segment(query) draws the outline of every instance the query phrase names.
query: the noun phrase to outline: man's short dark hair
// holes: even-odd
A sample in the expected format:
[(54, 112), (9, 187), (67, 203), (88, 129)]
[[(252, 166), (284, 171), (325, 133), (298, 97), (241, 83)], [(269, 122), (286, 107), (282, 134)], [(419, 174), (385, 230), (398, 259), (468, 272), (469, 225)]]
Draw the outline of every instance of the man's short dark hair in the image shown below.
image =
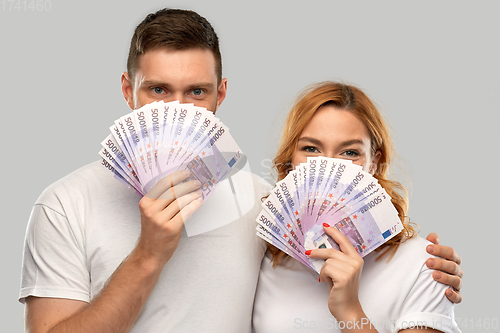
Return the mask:
[(212, 51), (215, 59), (215, 69), (219, 84), (222, 79), (222, 61), (217, 34), (209, 22), (203, 17), (194, 11), (177, 9), (170, 9), (166, 8), (153, 13), (149, 14), (137, 27), (132, 38), (129, 53), (127, 64), (127, 71), (133, 83), (134, 78), (139, 65), (139, 60), (140, 56), (149, 50), (161, 48), (169, 48), (174, 50), (201, 49), (206, 49)]

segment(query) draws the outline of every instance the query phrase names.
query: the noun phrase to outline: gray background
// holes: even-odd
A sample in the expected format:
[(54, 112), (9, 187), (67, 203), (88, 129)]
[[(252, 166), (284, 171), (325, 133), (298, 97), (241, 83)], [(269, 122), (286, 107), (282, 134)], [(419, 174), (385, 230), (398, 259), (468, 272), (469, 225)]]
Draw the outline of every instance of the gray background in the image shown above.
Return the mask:
[(275, 151), (284, 117), (296, 94), (307, 85), (321, 80), (338, 79), (359, 85), (379, 104), (391, 126), (399, 157), (395, 176), (410, 188), (410, 217), (420, 225), (423, 238), (431, 231), (439, 233), (443, 243), (454, 247), (463, 258), (464, 278), (463, 303), (455, 307), (463, 332), (484, 331), (488, 321), (500, 320), (497, 301), (499, 297), (497, 248), (494, 243), (498, 237), (498, 166), (500, 69), (498, 1), (307, 1), (307, 6), (287, 2), (249, 1), (245, 3), (222, 1), (144, 1), (134, 3), (119, 1), (47, 1), (42, 11), (11, 7), (8, 1), (0, 3), (0, 91), (2, 139), (1, 174), (3, 178), (1, 208), (2, 228), (0, 244), (3, 268), (0, 301), (3, 331), (22, 332), (23, 306), (17, 302), (24, 234), (31, 207), (43, 189), (55, 180), (98, 158), (99, 143), (106, 135), (111, 122), (129, 111), (120, 91), (120, 74), (124, 72), (130, 39), (136, 25), (149, 13), (165, 6), (194, 9), (211, 21), (219, 35), (222, 49), (224, 75), (229, 81), (228, 95), (218, 113), (244, 151), (250, 156), (252, 171), (268, 179), (270, 159)]

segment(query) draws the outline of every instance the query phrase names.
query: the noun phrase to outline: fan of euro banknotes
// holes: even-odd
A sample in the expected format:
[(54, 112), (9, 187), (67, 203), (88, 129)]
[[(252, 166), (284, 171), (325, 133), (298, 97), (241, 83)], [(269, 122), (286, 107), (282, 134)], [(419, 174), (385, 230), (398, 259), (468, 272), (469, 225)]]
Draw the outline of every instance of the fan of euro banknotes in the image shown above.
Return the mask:
[(133, 187), (139, 194), (144, 195), (163, 177), (178, 170), (185, 169), (192, 171), (189, 179), (197, 179), (201, 181), (202, 196), (204, 200), (212, 193), (218, 184), (236, 170), (237, 165), (244, 164), (246, 158), (230, 134), (228, 128), (209, 110), (189, 104), (182, 104), (176, 101), (166, 103), (162, 101), (148, 104), (116, 120), (110, 128), (111, 133), (102, 141), (100, 154), (103, 159), (103, 165), (114, 173), (115, 177), (127, 185)]
[(262, 209), (257, 219), (257, 235), (295, 259), (319, 273), (325, 260), (311, 259), (304, 252), (309, 249), (326, 248), (340, 248), (324, 231), (323, 222), (333, 226), (344, 234), (362, 257), (371, 252), (401, 231), (403, 227), (390, 197), (374, 177), (369, 173), (363, 171), (361, 167), (348, 160), (320, 157), (309, 157), (306, 163), (301, 163), (284, 178), (278, 182), (262, 205)]

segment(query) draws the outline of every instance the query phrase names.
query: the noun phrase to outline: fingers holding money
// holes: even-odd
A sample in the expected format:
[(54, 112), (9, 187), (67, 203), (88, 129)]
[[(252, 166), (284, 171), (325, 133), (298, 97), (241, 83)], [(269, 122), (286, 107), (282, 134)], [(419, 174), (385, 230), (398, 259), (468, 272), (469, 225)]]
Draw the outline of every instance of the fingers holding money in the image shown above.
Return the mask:
[[(202, 190), (197, 190), (187, 194), (182, 195), (181, 197), (177, 198), (167, 205), (161, 210), (158, 213), (155, 217), (158, 221), (158, 223), (166, 223), (165, 220), (169, 222), (171, 228), (176, 228), (180, 229), (183, 225), (186, 220), (197, 210), (203, 201), (202, 198)], [(158, 199), (157, 202), (159, 202), (163, 199)], [(160, 205), (161, 208), (164, 205)]]
[[(159, 224), (162, 224), (172, 219), (185, 207), (195, 200), (201, 197), (202, 193), (199, 189), (202, 183), (197, 180), (192, 180), (178, 184), (191, 174), (187, 171), (178, 171), (161, 179), (146, 195), (140, 202), (139, 207), (141, 211), (141, 215), (147, 219)], [(185, 209), (186, 216), (192, 216), (191, 207)], [(183, 222), (188, 218), (185, 217), (180, 220)]]
[(190, 173), (188, 170), (180, 170), (160, 179), (149, 191), (145, 196), (152, 199), (157, 199), (166, 192), (171, 189), (176, 185), (189, 177)]
[[(352, 245), (348, 239), (338, 230), (334, 227), (331, 227), (325, 223), (323, 224), (325, 232), (339, 245), (341, 251), (333, 250), (333, 252), (328, 249), (319, 249), (313, 250), (310, 256), (311, 258), (324, 259), (329, 259), (329, 255), (334, 255), (338, 257), (344, 257), (346, 256), (350, 258), (358, 259), (362, 261), (362, 259)], [(335, 254), (337, 253), (341, 253), (341, 255)]]
[(183, 183), (179, 183), (186, 179), (190, 173), (180, 172), (176, 172), (162, 179), (143, 197), (139, 203), (139, 207), (141, 215), (141, 233), (138, 244), (136, 248), (142, 255), (152, 258), (156, 258), (161, 263), (165, 263), (170, 259), (177, 247), (179, 242), (182, 229), (184, 222), (202, 205), (202, 191), (198, 189), (202, 184), (197, 180), (191, 180)]
[(338, 320), (342, 320), (346, 314), (361, 310), (360, 304), (358, 298), (358, 294), (360, 278), (364, 262), (346, 237), (334, 227), (324, 224), (324, 229), (327, 234), (331, 236), (340, 247), (340, 251), (333, 249), (314, 249), (307, 253), (311, 258), (320, 259), (324, 259), (325, 263), (320, 272), (320, 282), (328, 282), (330, 291), (328, 305), (331, 312)]
[(151, 213), (155, 213), (164, 209), (176, 199), (196, 190), (200, 188), (201, 184), (200, 180), (192, 180), (180, 183), (188, 178), (190, 174), (190, 172), (186, 170), (178, 171), (160, 179), (143, 198), (140, 203), (140, 208), (144, 210), (149, 209)]

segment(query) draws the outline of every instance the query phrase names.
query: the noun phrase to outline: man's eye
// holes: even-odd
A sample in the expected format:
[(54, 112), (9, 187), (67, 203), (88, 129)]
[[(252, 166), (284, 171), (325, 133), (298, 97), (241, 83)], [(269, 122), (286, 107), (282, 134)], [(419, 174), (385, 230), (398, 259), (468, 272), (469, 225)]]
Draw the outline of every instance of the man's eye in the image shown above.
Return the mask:
[(191, 92), (191, 94), (198, 96), (202, 95), (203, 94), (203, 90), (201, 89), (193, 89)]
[(157, 87), (155, 87), (152, 89), (154, 93), (159, 94), (163, 94), (165, 92), (163, 88)]

